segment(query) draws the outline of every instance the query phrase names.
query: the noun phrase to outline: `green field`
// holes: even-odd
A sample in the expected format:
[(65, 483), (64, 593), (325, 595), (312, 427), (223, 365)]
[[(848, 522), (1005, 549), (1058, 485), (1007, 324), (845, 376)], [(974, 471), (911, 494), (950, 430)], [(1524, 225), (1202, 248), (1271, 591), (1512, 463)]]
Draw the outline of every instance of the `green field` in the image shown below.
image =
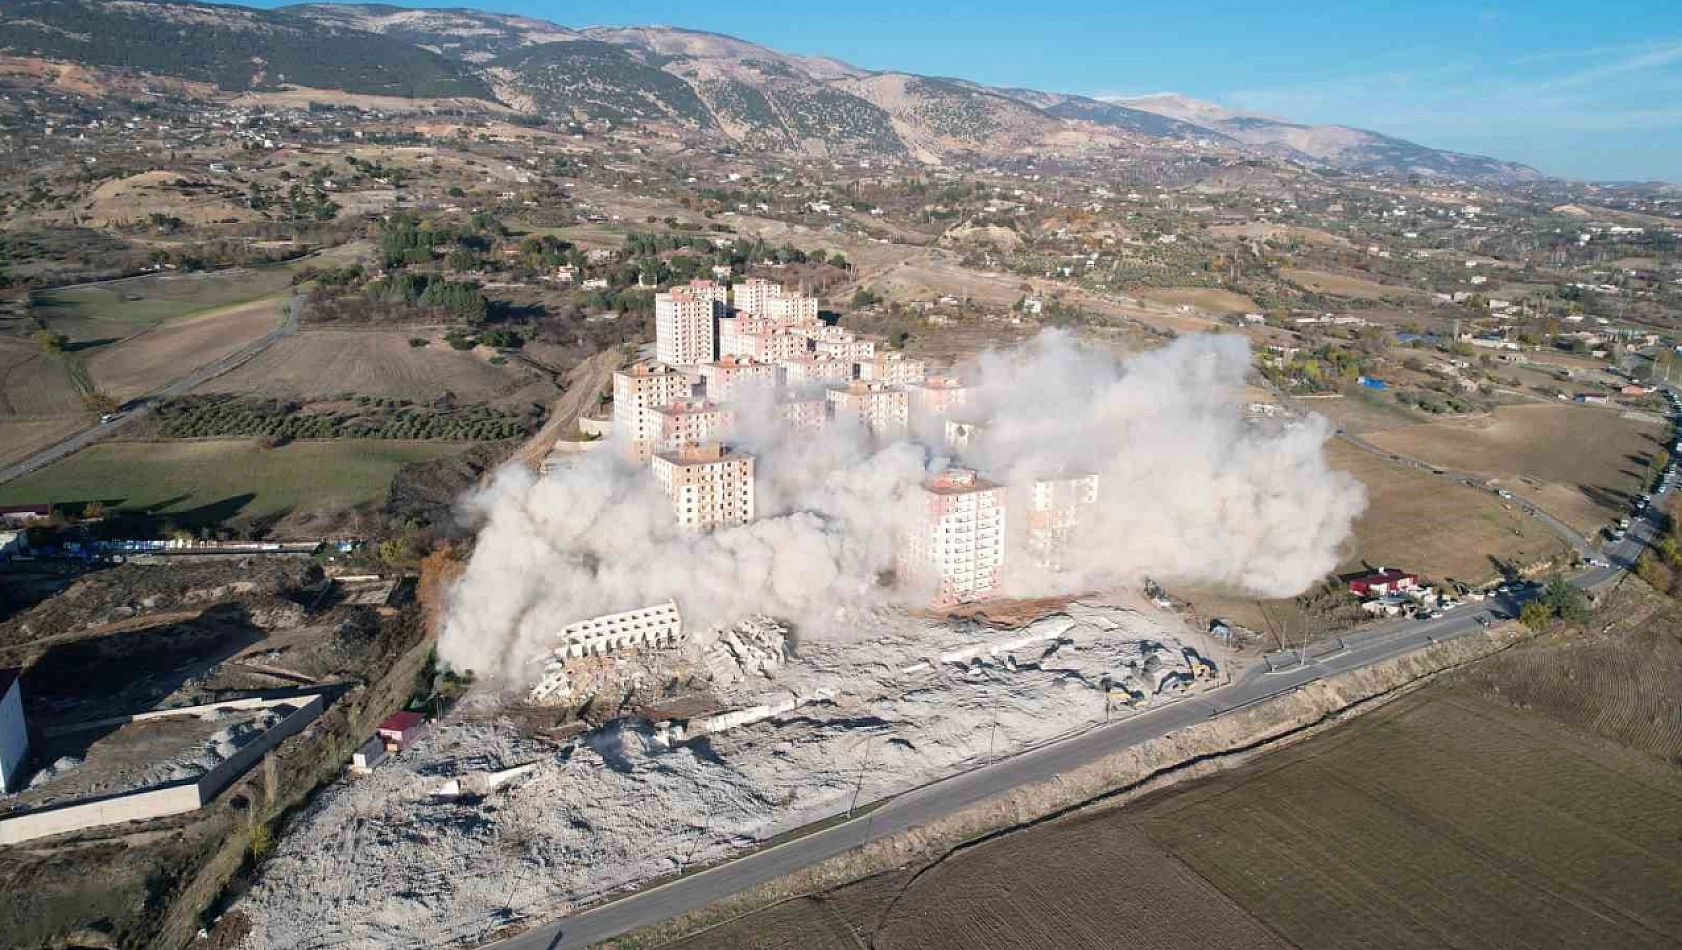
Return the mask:
[(290, 286), (293, 272), (286, 264), (205, 274), (156, 275), (36, 293), (31, 300), (33, 312), (74, 338), (80, 325), (129, 324), (134, 330), (201, 311), (240, 303), (281, 292)]
[(297, 442), (271, 449), (262, 449), (254, 439), (108, 443), (92, 446), (61, 462), (0, 487), (0, 505), (102, 501), (113, 507), (140, 509), (191, 524), (258, 518), (288, 511), (326, 510), (385, 499), (393, 474), (403, 465), (464, 451), (462, 444), (354, 440)]
[(101, 283), (40, 291), (31, 296), (32, 312), (77, 342), (107, 341), (129, 335), (149, 326), (212, 309), (227, 307), (283, 293), (291, 286), (295, 274), (306, 267), (327, 268), (350, 264), (368, 249), (365, 242), (354, 242), (293, 261), (203, 273), (161, 273)]

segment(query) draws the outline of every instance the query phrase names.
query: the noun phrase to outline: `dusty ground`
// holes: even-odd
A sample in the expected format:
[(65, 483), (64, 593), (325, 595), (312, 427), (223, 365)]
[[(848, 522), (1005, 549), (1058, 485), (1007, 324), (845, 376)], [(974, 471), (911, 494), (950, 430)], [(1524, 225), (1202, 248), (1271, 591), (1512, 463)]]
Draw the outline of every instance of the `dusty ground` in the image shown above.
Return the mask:
[(1369, 440), (1384, 449), (1506, 483), (1533, 495), (1546, 510), (1587, 534), (1627, 511), (1628, 500), (1640, 491), (1649, 453), (1658, 448), (1663, 432), (1658, 424), (1628, 418), (1611, 409), (1560, 404), (1506, 407), (1486, 418), (1401, 427), (1368, 435)]
[[(442, 341), (442, 331), (411, 329), (407, 330), (309, 330), (284, 339), (247, 364), (206, 384), (199, 392), (220, 392), (284, 398), (327, 399), (342, 393), (426, 401), (450, 391), (460, 402), (549, 401), (556, 391), (545, 379), (513, 361), (500, 366), (489, 363), (489, 352), (455, 350)], [(431, 340), (427, 347), (410, 346), (411, 337)]]
[(199, 366), (230, 354), (266, 335), (284, 319), (289, 293), (165, 322), (112, 347), (99, 349), (88, 361), (89, 372), (97, 388), (120, 402), (155, 390)]

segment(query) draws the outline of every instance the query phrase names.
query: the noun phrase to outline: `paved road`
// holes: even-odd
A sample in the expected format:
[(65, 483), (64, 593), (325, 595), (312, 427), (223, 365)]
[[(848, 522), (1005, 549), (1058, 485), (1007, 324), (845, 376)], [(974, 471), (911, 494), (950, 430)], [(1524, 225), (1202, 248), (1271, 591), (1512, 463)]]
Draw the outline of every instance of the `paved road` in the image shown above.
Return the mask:
[(138, 419), (145, 417), (156, 403), (183, 395), (197, 387), (244, 364), (263, 352), (280, 339), (297, 331), (300, 323), (303, 298), (295, 294), (288, 305), (285, 319), (265, 336), (230, 354), (202, 366), (154, 391), (127, 403), (122, 412), (109, 422), (102, 421), (42, 450), (19, 462), (0, 469), (0, 483), (4, 483), (34, 472), (81, 450)]

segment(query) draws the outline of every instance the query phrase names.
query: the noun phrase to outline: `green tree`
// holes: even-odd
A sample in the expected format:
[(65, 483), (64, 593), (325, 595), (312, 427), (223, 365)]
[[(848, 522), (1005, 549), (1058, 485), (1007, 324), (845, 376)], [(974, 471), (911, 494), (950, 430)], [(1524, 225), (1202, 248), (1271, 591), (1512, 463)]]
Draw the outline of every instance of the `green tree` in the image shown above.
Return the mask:
[(1538, 600), (1532, 600), (1524, 605), (1520, 614), (1520, 620), (1528, 627), (1537, 632), (1543, 631), (1553, 620), (1554, 614), (1545, 604)]
[(1590, 613), (1590, 609), (1587, 599), (1581, 590), (1572, 585), (1562, 577), (1555, 577), (1548, 582), (1540, 600), (1553, 614), (1569, 622), (1581, 622), (1587, 619)]

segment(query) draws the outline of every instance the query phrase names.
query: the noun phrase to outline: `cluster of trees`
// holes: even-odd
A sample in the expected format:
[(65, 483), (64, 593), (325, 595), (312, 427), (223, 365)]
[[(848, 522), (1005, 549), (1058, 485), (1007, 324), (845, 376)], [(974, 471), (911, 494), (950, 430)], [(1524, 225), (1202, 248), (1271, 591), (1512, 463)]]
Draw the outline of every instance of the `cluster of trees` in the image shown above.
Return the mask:
[(464, 281), (450, 281), (438, 275), (408, 271), (400, 271), (384, 278), (369, 282), (365, 288), (365, 293), (370, 299), (386, 303), (402, 303), (447, 309), (471, 323), (480, 324), (487, 318), (489, 303), (477, 283)]
[(1540, 595), (1523, 606), (1520, 616), (1521, 621), (1534, 630), (1542, 630), (1557, 619), (1572, 623), (1578, 623), (1587, 619), (1591, 612), (1589, 602), (1583, 592), (1561, 577), (1555, 577), (1549, 581)]
[(332, 411), (307, 411), (298, 403), (284, 400), (226, 396), (190, 396), (168, 402), (157, 411), (161, 434), (171, 438), (262, 437), (277, 443), (298, 439), (358, 438), (455, 441), (492, 441), (529, 435), (538, 420), (530, 413), (517, 413), (480, 405), (458, 406), (445, 402), (422, 406), (409, 401), (362, 396), (352, 398), (357, 408)]

